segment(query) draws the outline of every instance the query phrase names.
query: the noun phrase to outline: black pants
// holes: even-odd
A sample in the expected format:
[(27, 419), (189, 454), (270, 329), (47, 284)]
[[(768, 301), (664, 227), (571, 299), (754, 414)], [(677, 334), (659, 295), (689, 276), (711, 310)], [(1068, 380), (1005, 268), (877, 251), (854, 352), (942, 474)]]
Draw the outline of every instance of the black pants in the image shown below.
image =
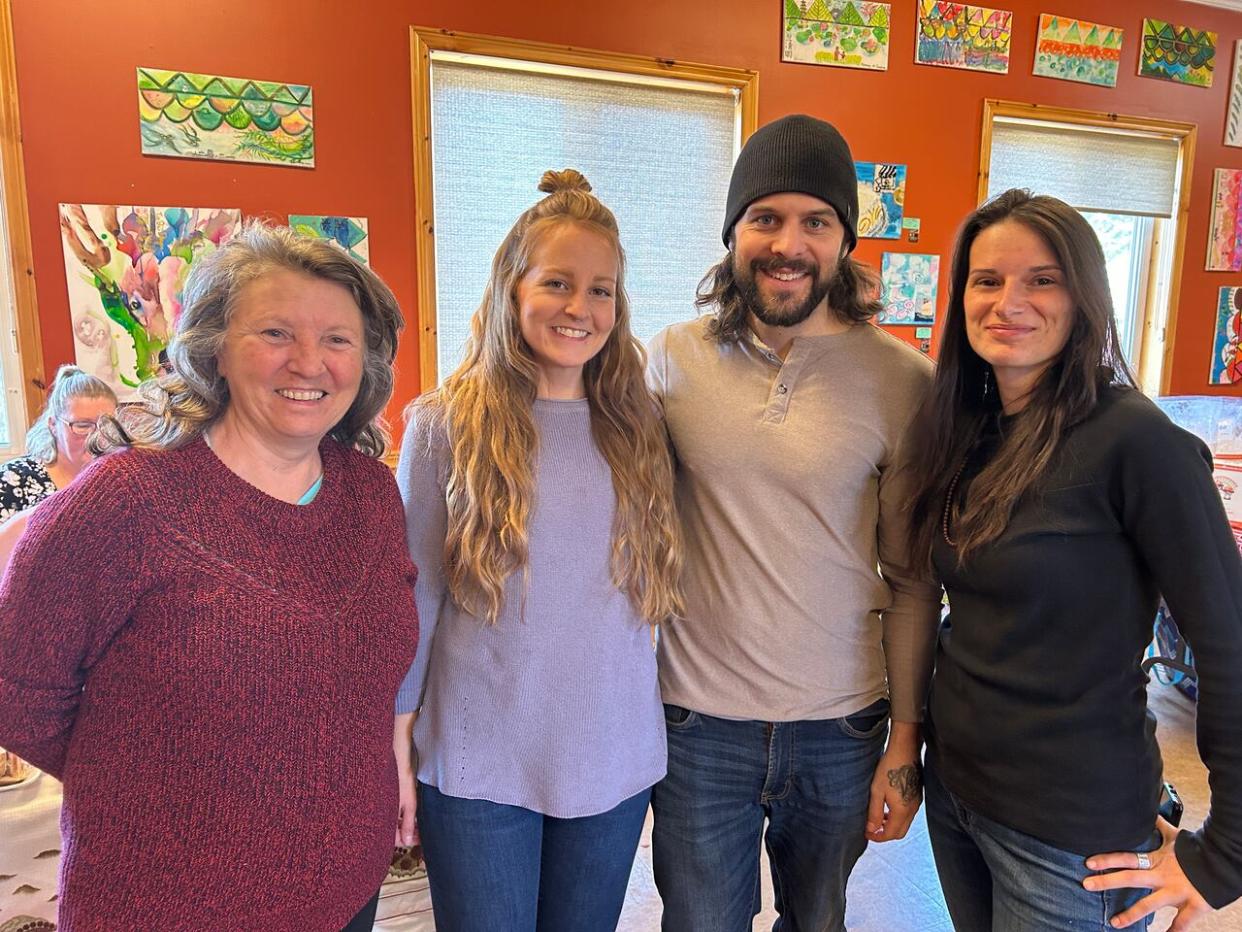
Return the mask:
[(378, 891), (348, 924), (343, 928), (341, 932), (371, 932), (374, 923), (378, 905), (379, 891)]

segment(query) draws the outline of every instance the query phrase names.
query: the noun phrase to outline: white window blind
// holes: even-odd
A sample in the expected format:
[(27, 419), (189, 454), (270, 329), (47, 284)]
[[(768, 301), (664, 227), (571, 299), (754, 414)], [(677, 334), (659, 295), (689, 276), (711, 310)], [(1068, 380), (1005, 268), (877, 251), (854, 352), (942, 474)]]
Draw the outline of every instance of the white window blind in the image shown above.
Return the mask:
[(1030, 189), (1035, 194), (1052, 195), (1081, 210), (1167, 218), (1173, 215), (1178, 176), (1179, 140), (1106, 129), (998, 118), (993, 123), (988, 189), (989, 199), (1013, 187)]
[(692, 317), (695, 288), (706, 270), (725, 254), (720, 235), (728, 183), (739, 140), (739, 105), (733, 90), (664, 78), (651, 82), (613, 72), (594, 73), (584, 69), (536, 70), (526, 63), (433, 53), (431, 67), (432, 134), (438, 347), (438, 371), (441, 379), (459, 364), (471, 317), (482, 296), (495, 250), (519, 214), (543, 195), (536, 187), (544, 170), (573, 167), (585, 174), (595, 192), (616, 215), (628, 261), (626, 286), (630, 297), (635, 335), (644, 342), (667, 324)]

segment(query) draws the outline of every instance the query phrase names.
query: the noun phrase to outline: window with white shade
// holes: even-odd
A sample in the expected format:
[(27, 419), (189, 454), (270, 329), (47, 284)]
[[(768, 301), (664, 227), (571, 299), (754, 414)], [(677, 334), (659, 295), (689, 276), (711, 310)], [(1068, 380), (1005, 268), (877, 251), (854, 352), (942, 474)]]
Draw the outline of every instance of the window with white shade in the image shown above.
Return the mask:
[[(432, 221), (434, 258), (434, 328), (423, 325), (424, 337), (434, 330), (435, 347), (423, 347), (423, 366), (432, 361), (439, 379), (459, 364), (473, 313), (481, 300), (495, 250), (519, 214), (543, 195), (536, 187), (544, 170), (574, 168), (585, 174), (597, 196), (616, 214), (627, 259), (627, 282), (635, 335), (644, 342), (669, 323), (694, 317), (693, 297), (702, 275), (725, 254), (720, 235), (730, 172), (742, 138), (746, 73), (737, 72), (737, 80), (701, 80), (691, 76), (639, 74), (610, 67), (609, 56), (602, 56), (599, 68), (434, 47), (426, 55)], [(427, 290), (420, 287), (420, 313), (426, 313)], [(578, 52), (576, 61), (589, 60), (589, 53)]]

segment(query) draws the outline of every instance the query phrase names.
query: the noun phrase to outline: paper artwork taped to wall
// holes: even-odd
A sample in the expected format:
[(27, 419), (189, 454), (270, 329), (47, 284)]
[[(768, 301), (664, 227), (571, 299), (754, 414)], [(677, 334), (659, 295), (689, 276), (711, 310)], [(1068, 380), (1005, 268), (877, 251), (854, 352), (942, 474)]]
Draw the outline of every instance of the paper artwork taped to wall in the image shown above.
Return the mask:
[(899, 239), (901, 235), (906, 183), (906, 166), (888, 163), (856, 162), (859, 203), (859, 219), (857, 229), (859, 238)]
[(182, 311), (182, 291), (191, 266), (229, 240), (241, 226), (240, 210), (230, 209), (61, 204), (59, 212), (76, 361), (80, 367), (108, 383), (122, 401), (133, 399), (140, 382), (157, 374), (163, 353)]
[(1041, 76), (1111, 87), (1116, 85), (1124, 30), (1116, 27), (1042, 13), (1040, 17), (1033, 74)]
[(1242, 170), (1220, 168), (1215, 170), (1209, 240), (1207, 254), (1206, 271), (1242, 271)]
[(1230, 93), (1226, 118), (1226, 127), (1224, 145), (1242, 148), (1242, 40), (1235, 42), (1233, 67), (1231, 79)]
[(1144, 18), (1139, 64), (1139, 75), (1203, 87), (1211, 87), (1215, 65), (1217, 34), (1211, 31), (1176, 25), (1159, 20)]
[(369, 266), (369, 248), (368, 223), (366, 218), (338, 216), (310, 215), (289, 215), (288, 226), (300, 234), (333, 241), (355, 259)]
[(784, 0), (784, 34), (782, 52), (782, 61), (874, 70), (886, 70), (888, 66), (889, 32), (891, 16), (891, 4), (864, 0)]
[(939, 255), (884, 252), (882, 259), (882, 298), (885, 308), (877, 318), (877, 323), (884, 325), (902, 325), (925, 326), (934, 323), (939, 273)]
[(137, 72), (142, 154), (152, 155), (314, 167), (314, 125), (312, 88), (303, 85), (215, 76), (139, 67)]
[(1218, 385), (1242, 382), (1242, 287), (1221, 287), (1219, 294), (1216, 328), (1209, 384)]
[(968, 4), (935, 0), (919, 0), (916, 63), (1004, 74), (1008, 72), (1013, 12)]

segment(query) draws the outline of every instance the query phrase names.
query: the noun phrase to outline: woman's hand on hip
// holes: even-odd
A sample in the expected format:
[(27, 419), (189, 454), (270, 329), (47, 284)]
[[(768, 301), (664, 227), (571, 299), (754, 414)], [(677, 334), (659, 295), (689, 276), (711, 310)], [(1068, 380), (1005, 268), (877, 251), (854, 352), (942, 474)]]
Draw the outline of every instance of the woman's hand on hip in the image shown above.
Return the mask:
[(1096, 855), (1087, 859), (1086, 865), (1091, 870), (1112, 872), (1089, 876), (1083, 882), (1083, 887), (1092, 892), (1123, 888), (1150, 888), (1151, 892), (1125, 911), (1111, 918), (1110, 923), (1116, 928), (1125, 928), (1164, 907), (1174, 907), (1178, 912), (1168, 932), (1184, 932), (1213, 909), (1188, 879), (1177, 860), (1173, 844), (1180, 831), (1160, 816), (1155, 823), (1164, 841), (1158, 849), (1148, 853), (1118, 852)]

